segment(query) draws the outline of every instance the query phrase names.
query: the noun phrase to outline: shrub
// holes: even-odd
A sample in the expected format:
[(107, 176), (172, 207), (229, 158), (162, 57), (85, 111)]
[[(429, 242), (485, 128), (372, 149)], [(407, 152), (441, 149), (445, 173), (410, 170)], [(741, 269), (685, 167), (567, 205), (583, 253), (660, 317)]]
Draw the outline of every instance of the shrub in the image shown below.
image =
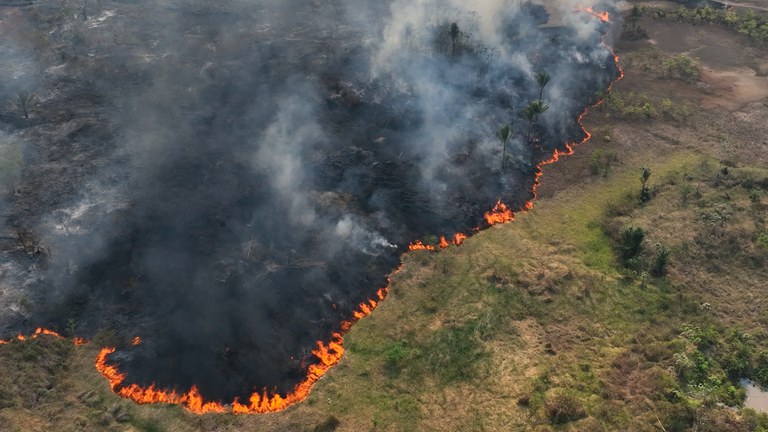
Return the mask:
[(627, 227), (623, 232), (621, 238), (621, 257), (625, 265), (640, 254), (645, 236), (644, 229), (637, 227)]
[(761, 247), (766, 248), (768, 248), (768, 230), (761, 232), (758, 236), (756, 240), (756, 244)]
[(587, 416), (586, 412), (578, 398), (571, 394), (559, 389), (555, 389), (547, 396), (544, 405), (544, 410), (547, 417), (552, 424), (560, 425), (581, 419)]
[(660, 244), (656, 244), (656, 253), (652, 262), (650, 270), (652, 276), (657, 277), (662, 277), (666, 274), (667, 266), (669, 261), (669, 257), (671, 252), (666, 246)]
[(698, 63), (694, 60), (685, 54), (679, 54), (679, 55), (668, 57), (663, 63), (664, 68), (668, 76), (671, 77), (692, 81), (698, 79), (700, 71)]
[(336, 431), (339, 425), (340, 425), (340, 421), (334, 416), (329, 416), (324, 422), (316, 426), (313, 430), (313, 432), (331, 432)]
[(589, 163), (590, 173), (593, 175), (603, 174), (603, 177), (607, 177), (610, 170), (611, 163), (617, 160), (615, 152), (609, 150), (597, 149), (591, 154)]

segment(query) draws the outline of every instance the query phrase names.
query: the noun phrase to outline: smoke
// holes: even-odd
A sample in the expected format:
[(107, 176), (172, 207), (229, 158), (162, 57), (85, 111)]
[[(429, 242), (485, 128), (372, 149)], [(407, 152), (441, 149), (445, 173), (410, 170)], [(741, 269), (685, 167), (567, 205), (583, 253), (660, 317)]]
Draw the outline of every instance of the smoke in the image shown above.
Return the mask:
[[(8, 261), (38, 277), (13, 277), (4, 271), (5, 282), (20, 284), (36, 306), (23, 309), (14, 298), (5, 299), (3, 319), (10, 331), (39, 324), (89, 337), (103, 328), (112, 331), (119, 350), (108, 359), (128, 374), (127, 382), (187, 391), (195, 384), (206, 399), (228, 401), (265, 388), (285, 394), (306, 376), (317, 340), (327, 341), (360, 303), (372, 297), (412, 240), (471, 231), (499, 198), (518, 209), (529, 198), (536, 163), (569, 141), (581, 138), (576, 118), (616, 74), (611, 56), (600, 40), (609, 27), (564, 1), (543, 5), (511, 1), (237, 1), (188, 0), (158, 3), (100, 1), (78, 16), (62, 15), (52, 6), (30, 7), (22, 11), (30, 26), (59, 39), (38, 41), (21, 54), (43, 65), (34, 92), (49, 101), (33, 114), (46, 123), (26, 125), (31, 144), (21, 178), (25, 193), (14, 197), (7, 226), (33, 231), (41, 249), (33, 254), (5, 253)], [(544, 71), (553, 77), (541, 97), (551, 107), (533, 123), (520, 114), (540, 93), (533, 74)], [(504, 163), (496, 132), (505, 123), (515, 128)], [(52, 199), (44, 185), (53, 181), (68, 185)], [(133, 336), (141, 336), (141, 345), (130, 345)]]

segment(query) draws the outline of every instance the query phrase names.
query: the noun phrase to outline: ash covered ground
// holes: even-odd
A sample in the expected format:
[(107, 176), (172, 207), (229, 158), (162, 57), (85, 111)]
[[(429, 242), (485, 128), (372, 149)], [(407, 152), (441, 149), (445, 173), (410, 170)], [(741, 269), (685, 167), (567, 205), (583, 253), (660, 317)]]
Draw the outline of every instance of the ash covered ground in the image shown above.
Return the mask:
[[(6, 103), (0, 115), (0, 152), (3, 158), (3, 254), (0, 322), (6, 336), (42, 325), (67, 334), (89, 337), (106, 328), (120, 344), (110, 359), (128, 374), (127, 382), (185, 391), (196, 385), (207, 400), (232, 401), (264, 388), (284, 394), (305, 378), (317, 341), (328, 341), (361, 302), (373, 297), (412, 240), (471, 231), (499, 198), (516, 209), (529, 199), (537, 163), (565, 144), (583, 138), (576, 118), (617, 75), (613, 58), (601, 40), (612, 26), (576, 9), (589, 4), (564, 2), (541, 5), (509, 1), (192, 1), (113, 1), (2, 3), (2, 97)], [(522, 113), (541, 91), (533, 76), (542, 70), (552, 76), (540, 97), (550, 108), (531, 123)], [(502, 147), (495, 132), (509, 122), (514, 130), (502, 165)], [(144, 342), (134, 347), (129, 341), (138, 334)]]

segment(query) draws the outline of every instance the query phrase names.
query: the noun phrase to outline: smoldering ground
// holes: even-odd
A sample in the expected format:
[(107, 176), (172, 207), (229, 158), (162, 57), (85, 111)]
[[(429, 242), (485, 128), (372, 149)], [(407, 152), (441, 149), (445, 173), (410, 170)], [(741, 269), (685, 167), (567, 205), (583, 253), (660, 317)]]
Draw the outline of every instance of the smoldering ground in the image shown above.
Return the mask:
[[(511, 1), (229, 1), (105, 2), (81, 3), (25, 6), (17, 19), (29, 28), (2, 45), (32, 67), (3, 83), (3, 95), (10, 100), (32, 82), (35, 102), (27, 120), (13, 107), (0, 117), (7, 138), (24, 147), (19, 178), (8, 181), (13, 192), (6, 195), (6, 230), (27, 235), (29, 245), (6, 248), (3, 284), (18, 286), (1, 297), (7, 333), (42, 325), (87, 337), (108, 328), (122, 344), (109, 359), (128, 375), (127, 382), (185, 391), (195, 384), (206, 399), (228, 401), (263, 388), (285, 394), (306, 376), (317, 340), (327, 341), (359, 303), (375, 295), (411, 240), (471, 231), (499, 198), (518, 209), (529, 197), (537, 162), (565, 143), (582, 138), (576, 117), (616, 75), (614, 60), (600, 40), (611, 26), (575, 9), (590, 5), (561, 2), (541, 5)], [(541, 93), (533, 75), (542, 70), (552, 76), (541, 97), (550, 108), (532, 122), (521, 114)], [(514, 128), (504, 162), (496, 131), (509, 122)], [(134, 347), (128, 342), (138, 334), (144, 342)]]

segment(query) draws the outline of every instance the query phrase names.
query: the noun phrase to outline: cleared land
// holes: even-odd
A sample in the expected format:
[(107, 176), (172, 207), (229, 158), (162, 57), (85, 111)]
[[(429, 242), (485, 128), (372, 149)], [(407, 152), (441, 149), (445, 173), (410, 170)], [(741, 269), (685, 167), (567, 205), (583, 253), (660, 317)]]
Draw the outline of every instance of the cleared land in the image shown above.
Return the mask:
[[(345, 342), (348, 352), (343, 362), (318, 384), (307, 402), (283, 412), (265, 416), (191, 415), (177, 407), (137, 406), (112, 395), (92, 365), (101, 340), (79, 348), (46, 337), (0, 347), (0, 430), (216, 431), (359, 431), (460, 430), (464, 431), (553, 430), (598, 431), (768, 430), (768, 416), (740, 409), (745, 393), (736, 383), (746, 377), (768, 385), (768, 227), (765, 222), (768, 205), (768, 54), (738, 33), (719, 24), (678, 22), (646, 10), (635, 22), (649, 37), (616, 42), (626, 75), (603, 105), (585, 118), (594, 140), (576, 149), (576, 154), (546, 168), (535, 209), (513, 223), (476, 234), (462, 246), (437, 253), (406, 254), (402, 270), (393, 276), (388, 301), (352, 330)], [(644, 235), (639, 251), (630, 251), (624, 237), (629, 227), (641, 228)], [(645, 193), (640, 179), (644, 167), (651, 169)], [(669, 264), (660, 263), (666, 249)]]

